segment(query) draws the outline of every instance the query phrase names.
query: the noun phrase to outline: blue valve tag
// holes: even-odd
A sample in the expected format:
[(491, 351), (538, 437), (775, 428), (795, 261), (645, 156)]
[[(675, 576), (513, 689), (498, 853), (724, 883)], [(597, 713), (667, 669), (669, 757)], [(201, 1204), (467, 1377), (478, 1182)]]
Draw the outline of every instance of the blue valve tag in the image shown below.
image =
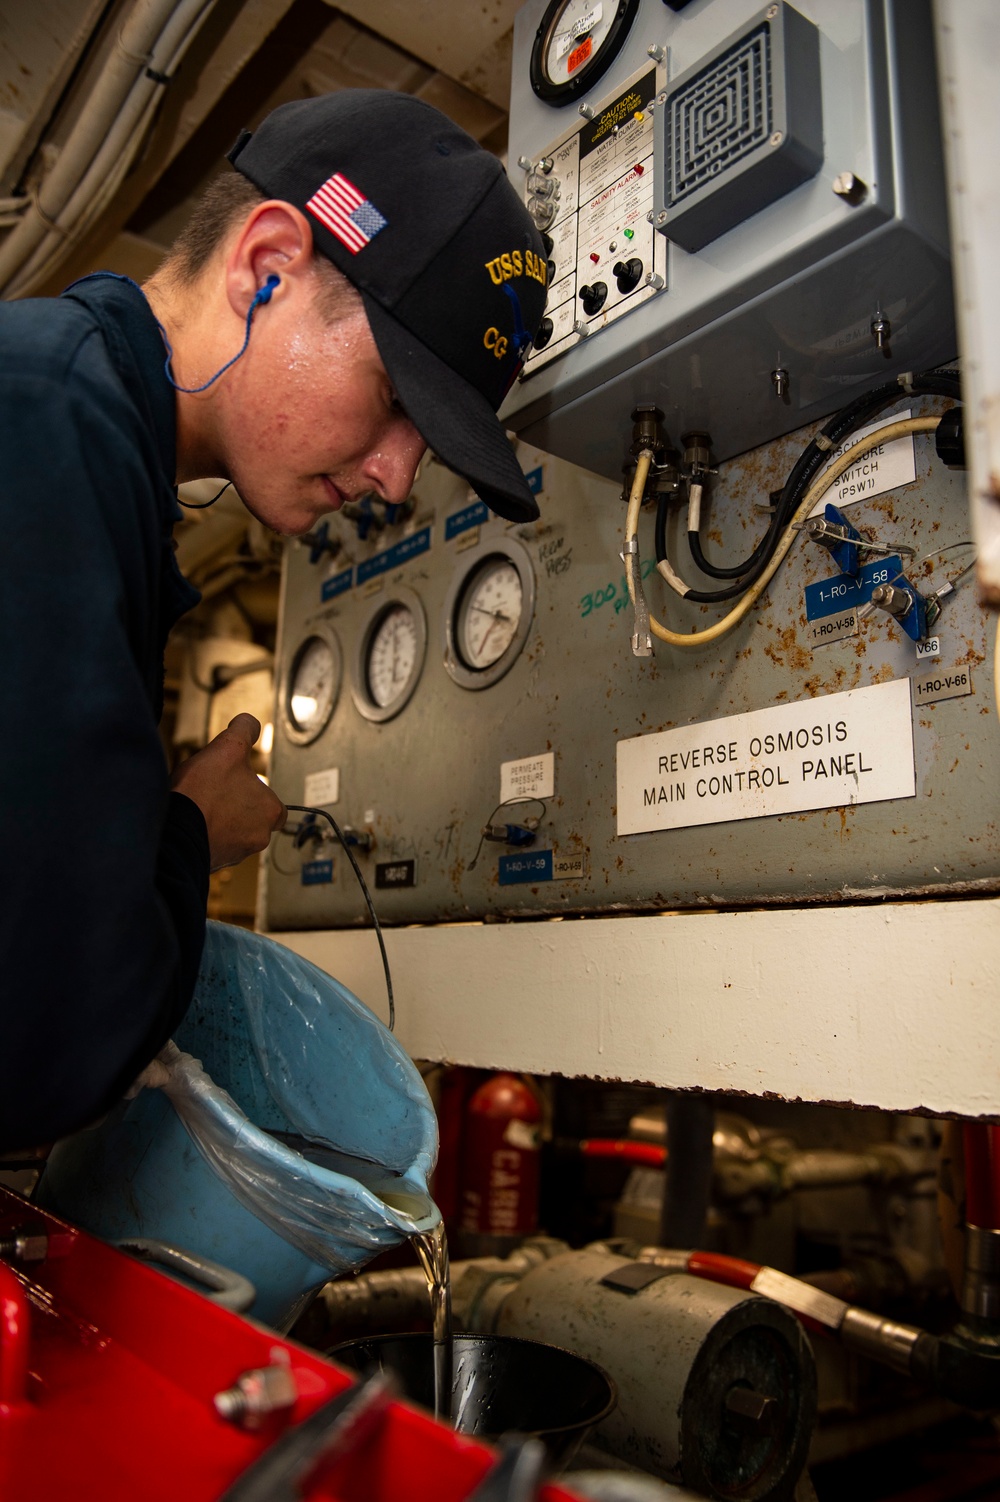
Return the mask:
[(534, 495), (541, 493), (543, 486), (543, 466), (540, 465), (530, 471), (526, 472), (525, 477), (530, 492)]
[(321, 599), (325, 602), (347, 592), (352, 587), (353, 579), (353, 567), (348, 567), (323, 581), (321, 588)]
[(498, 869), (499, 884), (503, 886), (528, 883), (547, 882), (553, 880), (553, 851), (549, 849), (499, 856)]
[(333, 883), (333, 859), (317, 860), (304, 863), (301, 869), (301, 879), (302, 885), (306, 886)]
[(445, 540), (449, 541), (461, 534), (487, 521), (490, 514), (485, 503), (478, 501), (466, 506), (459, 511), (446, 518), (445, 525)]
[(360, 586), (368, 580), (392, 569), (429, 550), (431, 545), (431, 525), (428, 525), (385, 550), (374, 555), (357, 566), (357, 582)]
[(811, 621), (856, 608), (868, 602), (874, 589), (879, 586), (899, 579), (902, 573), (902, 562), (896, 554), (865, 564), (855, 577), (843, 574), (805, 586), (806, 618)]

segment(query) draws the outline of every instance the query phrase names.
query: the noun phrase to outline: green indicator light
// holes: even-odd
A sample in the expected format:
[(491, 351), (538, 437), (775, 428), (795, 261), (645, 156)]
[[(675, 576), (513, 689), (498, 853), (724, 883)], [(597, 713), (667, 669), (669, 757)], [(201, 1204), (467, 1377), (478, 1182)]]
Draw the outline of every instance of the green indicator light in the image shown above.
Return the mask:
[(623, 231), (625, 238), (630, 239), (634, 238), (634, 232), (631, 228), (627, 228)]

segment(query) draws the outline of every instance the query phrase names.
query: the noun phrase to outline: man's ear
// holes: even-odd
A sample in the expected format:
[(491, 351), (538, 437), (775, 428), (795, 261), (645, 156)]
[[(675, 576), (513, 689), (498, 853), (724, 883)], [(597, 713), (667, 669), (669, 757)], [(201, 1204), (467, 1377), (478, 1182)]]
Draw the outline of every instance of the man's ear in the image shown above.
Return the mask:
[(253, 298), (265, 285), (269, 274), (284, 279), (294, 279), (311, 273), (313, 244), (311, 227), (305, 215), (292, 205), (279, 200), (268, 200), (258, 205), (248, 214), (232, 244), (225, 265), (226, 296), (232, 309), (241, 321), (246, 318)]

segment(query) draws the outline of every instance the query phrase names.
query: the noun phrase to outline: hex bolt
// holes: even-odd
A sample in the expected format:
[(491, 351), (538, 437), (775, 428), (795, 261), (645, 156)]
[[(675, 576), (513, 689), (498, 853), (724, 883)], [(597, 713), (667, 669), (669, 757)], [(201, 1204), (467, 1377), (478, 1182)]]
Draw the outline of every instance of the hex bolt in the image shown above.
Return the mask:
[(661, 63), (664, 61), (666, 54), (665, 48), (659, 44), (650, 44), (647, 48), (647, 55), (657, 63)]
[(586, 103), (581, 103), (579, 106), (579, 114), (586, 120), (591, 120), (594, 116), (594, 110), (592, 106)]
[(780, 400), (784, 400), (788, 393), (789, 387), (789, 372), (785, 367), (778, 365), (769, 373), (775, 396)]
[(517, 159), (517, 164), (524, 172), (530, 172), (533, 168), (533, 164), (530, 159), (523, 154), (521, 154)]
[(724, 1403), (727, 1414), (744, 1433), (765, 1434), (772, 1430), (776, 1416), (777, 1404), (776, 1400), (747, 1387), (735, 1386), (727, 1393)]
[(589, 325), (584, 320), (575, 320), (573, 326), (573, 332), (582, 338), (587, 337), (590, 331)]
[(653, 272), (649, 272), (644, 279), (644, 284), (649, 287), (655, 290), (659, 290), (663, 288), (665, 284), (663, 276), (658, 273)]
[(871, 322), (870, 329), (878, 350), (883, 351), (887, 350), (891, 333), (891, 324), (879, 308)]
[(839, 173), (834, 179), (832, 186), (832, 192), (853, 206), (861, 203), (867, 195), (868, 191), (867, 185), (851, 171)]
[(213, 1401), (216, 1412), (225, 1420), (247, 1429), (257, 1428), (265, 1415), (294, 1406), (298, 1395), (295, 1379), (288, 1365), (276, 1365), (244, 1372), (233, 1386), (216, 1394)]
[(901, 620), (908, 615), (914, 604), (913, 598), (909, 590), (888, 584), (883, 584), (874, 589), (870, 598), (871, 604), (883, 610), (896, 619)]
[(27, 1262), (36, 1262), (45, 1260), (48, 1250), (48, 1237), (44, 1231), (20, 1228), (0, 1237), (0, 1257), (10, 1261)]

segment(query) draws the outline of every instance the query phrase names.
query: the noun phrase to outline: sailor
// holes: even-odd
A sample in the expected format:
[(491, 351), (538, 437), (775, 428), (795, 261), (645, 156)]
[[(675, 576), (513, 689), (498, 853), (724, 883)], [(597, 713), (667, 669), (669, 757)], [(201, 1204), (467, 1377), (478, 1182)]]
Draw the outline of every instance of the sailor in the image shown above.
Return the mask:
[(178, 572), (171, 543), (177, 484), (205, 476), (230, 479), (253, 515), (279, 534), (304, 534), (325, 514), (367, 494), (403, 502), (427, 445), (496, 512), (518, 522), (539, 513), (495, 412), (520, 369), (543, 312), (545, 259), (539, 235), (497, 160), (432, 107), (409, 95), (361, 89), (283, 105), (239, 141), (161, 267), (142, 289), (125, 277), (96, 272), (57, 298), (0, 304), (0, 496), (5, 544), (0, 560), (0, 830), (4, 894), (0, 909), (0, 1150), (48, 1143), (106, 1112), (167, 1040), (189, 1006), (202, 950), (209, 871), (263, 849), (286, 810), (250, 768), (258, 722), (244, 714), (169, 779), (158, 730), (164, 642), (172, 626), (199, 598)]

